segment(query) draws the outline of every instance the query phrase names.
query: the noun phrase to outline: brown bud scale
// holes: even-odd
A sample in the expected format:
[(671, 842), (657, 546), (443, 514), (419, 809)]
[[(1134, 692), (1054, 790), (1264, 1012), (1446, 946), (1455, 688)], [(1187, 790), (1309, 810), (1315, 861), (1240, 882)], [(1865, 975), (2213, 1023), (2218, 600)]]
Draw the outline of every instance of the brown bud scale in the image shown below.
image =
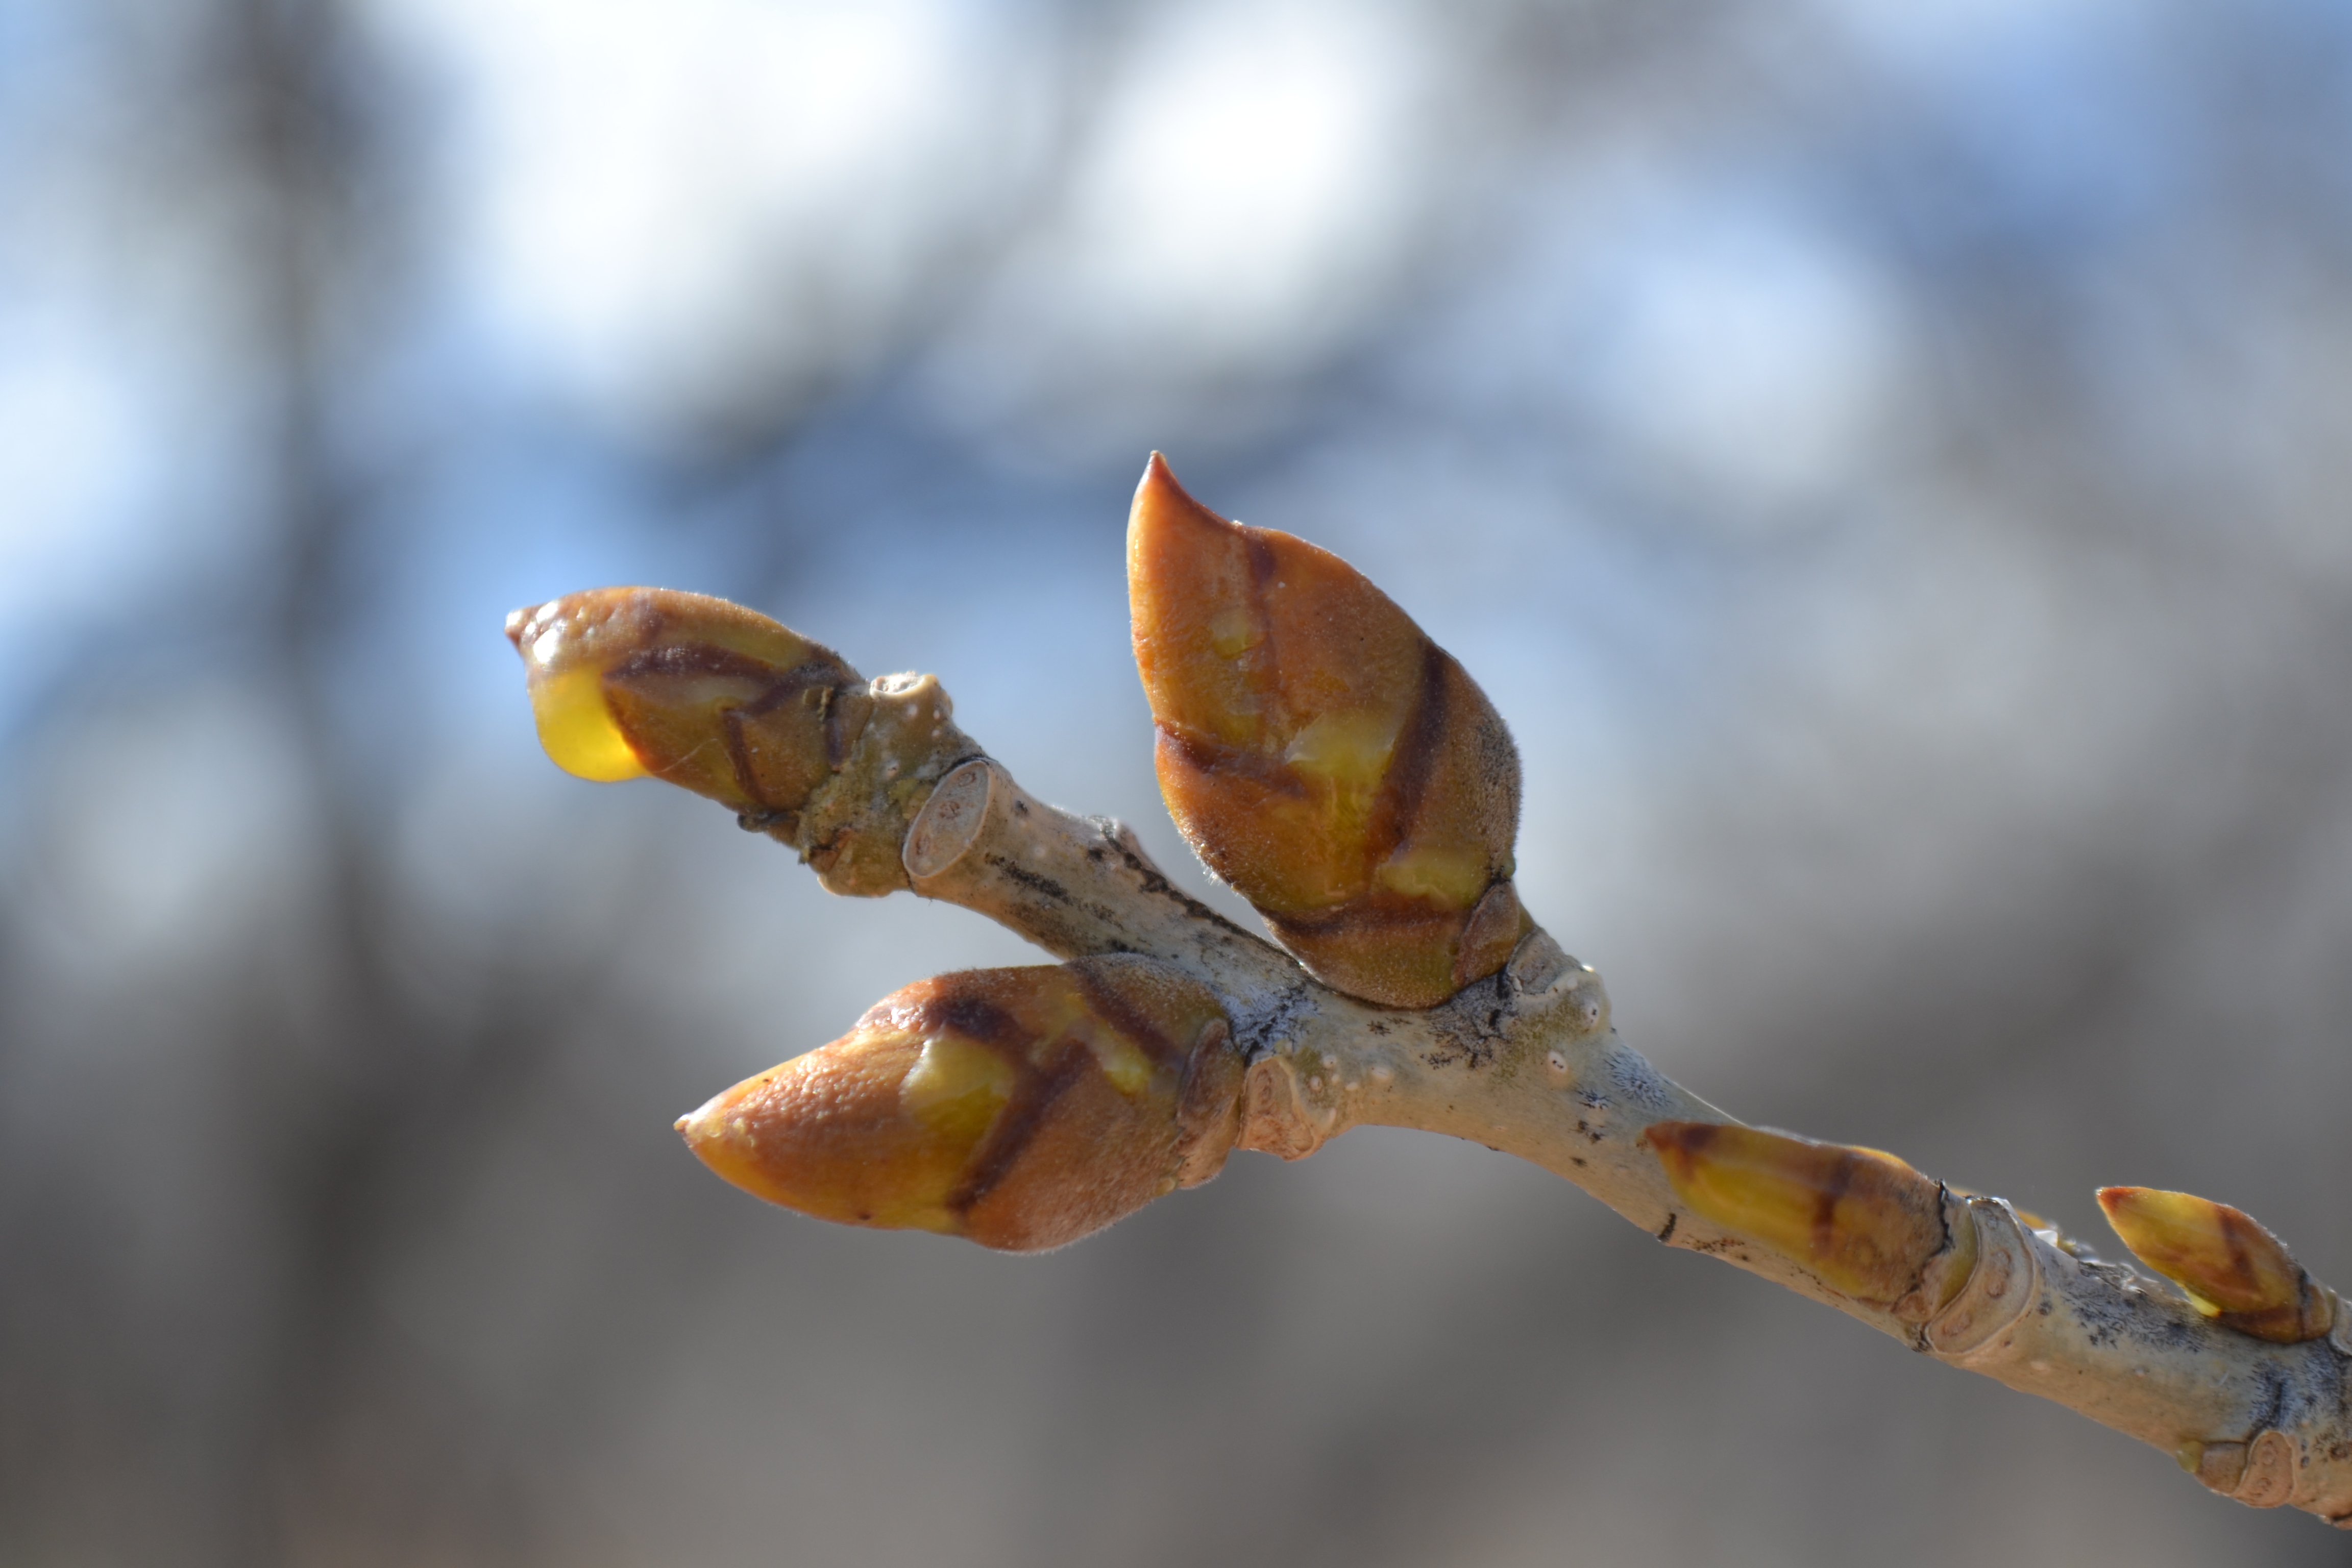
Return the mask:
[[(1672, 1121), (1645, 1128), (1643, 1140), (1659, 1155), (1676, 1196), (1695, 1213), (1801, 1264), (1834, 1290), (1866, 1303), (1894, 1309), (1921, 1286), (1927, 1265), (1952, 1246), (1944, 1217), (1942, 1187), (1895, 1157), (1873, 1150), (1828, 1144), (1744, 1126)], [(1948, 1271), (1941, 1298), (1948, 1300), (1966, 1274), (1966, 1267)]]
[(612, 588), (571, 595), (510, 616), (507, 633), (525, 659), (542, 742), (558, 763), (586, 777), (608, 781), (646, 773), (717, 800), (740, 813), (763, 817), (796, 814), (848, 754), (874, 706), (861, 679), (839, 656), (759, 614), (710, 596), (652, 588)]
[(2272, 1342), (2296, 1343), (2326, 1336), (2334, 1326), (2336, 1304), (2331, 1293), (2315, 1282), (2279, 1239), (2243, 1211), (2195, 1194), (2139, 1187), (2116, 1186), (2100, 1189), (2097, 1196), (2114, 1228), (2137, 1258), (2180, 1287), (2199, 1309), (2226, 1326)]
[(1510, 888), (1519, 789), (1518, 758), (1506, 726), (1475, 682), (1395, 605), (1344, 561), (1291, 535), (1231, 522), (1194, 501), (1155, 453), (1134, 500), (1128, 544), (1135, 652), (1156, 725), (1158, 775), (1172, 817), (1210, 869), (1252, 901), (1285, 945), (1334, 987), (1388, 1005), (1430, 1006), (1500, 968), (1531, 924)]
[(1236, 1138), (1242, 1069), (1224, 1016), (1208, 989), (1156, 961), (1118, 955), (1051, 966), (961, 972), (909, 985), (871, 1008), (848, 1036), (735, 1086), (677, 1124), (695, 1152), (724, 1178), (767, 1200), (835, 1222), (959, 1234), (994, 1248), (1023, 1251), (1056, 1247), (1108, 1224), (1165, 1192), (1214, 1176)]

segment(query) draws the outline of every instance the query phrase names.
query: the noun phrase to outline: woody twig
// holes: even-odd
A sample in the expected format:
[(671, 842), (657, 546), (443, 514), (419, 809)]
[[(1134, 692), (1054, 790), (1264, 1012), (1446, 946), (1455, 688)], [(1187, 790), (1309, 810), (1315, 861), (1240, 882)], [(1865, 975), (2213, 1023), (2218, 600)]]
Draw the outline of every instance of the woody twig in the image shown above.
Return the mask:
[(2099, 1195), (2120, 1237), (2159, 1279), (2109, 1261), (2003, 1200), (1952, 1189), (1891, 1155), (1744, 1127), (1664, 1077), (1616, 1036), (1601, 981), (1534, 923), (1511, 880), (1520, 774), (1507, 731), (1473, 680), (1345, 563), (1288, 535), (1232, 524), (1192, 500), (1156, 455), (1137, 494), (1129, 535), (1137, 656), (1155, 716), (1162, 794), (1203, 862), (1261, 911), (1276, 942), (1243, 931), (1173, 885), (1122, 825), (1040, 803), (953, 723), (949, 698), (931, 676), (864, 679), (832, 651), (724, 601), (646, 588), (580, 593), (511, 616), (546, 749), (567, 770), (599, 781), (653, 775), (709, 795), (798, 852), (832, 891), (872, 897), (903, 889), (971, 908), (1034, 941), (1061, 963), (942, 975), (886, 997), (845, 1037), (727, 1090), (677, 1124), (690, 1147), (719, 1174), (761, 1197), (833, 1221), (934, 1230), (1017, 1251), (1062, 1246), (1174, 1189), (1211, 1179), (1235, 1146), (1300, 1159), (1361, 1122), (1449, 1132), (1529, 1160), (1580, 1186), (1668, 1245), (1713, 1255), (1847, 1313), (1937, 1359), (2058, 1402), (2170, 1453), (2206, 1487), (2259, 1508), (2289, 1504), (2352, 1527), (2352, 1313), (2251, 1217), (2201, 1197), (2117, 1186)]

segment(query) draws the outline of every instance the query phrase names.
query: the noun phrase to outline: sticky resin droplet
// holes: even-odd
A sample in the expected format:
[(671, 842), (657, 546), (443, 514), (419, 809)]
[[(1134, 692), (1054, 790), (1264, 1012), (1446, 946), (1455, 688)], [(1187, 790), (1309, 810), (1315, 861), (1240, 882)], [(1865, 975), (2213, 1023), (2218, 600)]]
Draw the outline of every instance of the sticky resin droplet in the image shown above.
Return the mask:
[(622, 782), (646, 775), (646, 770), (627, 743), (606, 701), (602, 670), (583, 666), (549, 675), (531, 683), (530, 691), (539, 738), (549, 757), (569, 773), (593, 782)]

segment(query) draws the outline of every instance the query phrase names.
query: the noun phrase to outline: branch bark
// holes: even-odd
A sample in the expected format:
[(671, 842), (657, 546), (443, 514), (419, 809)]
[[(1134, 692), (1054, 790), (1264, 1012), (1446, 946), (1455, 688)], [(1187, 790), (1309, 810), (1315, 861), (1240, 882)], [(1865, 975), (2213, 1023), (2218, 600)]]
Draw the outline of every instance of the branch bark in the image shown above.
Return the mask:
[(1747, 1228), (1717, 1223), (1680, 1200), (1647, 1131), (1657, 1126), (1739, 1124), (1660, 1072), (1615, 1034), (1601, 979), (1538, 929), (1521, 939), (1504, 968), (1431, 1009), (1383, 1008), (1322, 985), (1287, 953), (1230, 922), (1173, 885), (1119, 822), (1076, 816), (1035, 799), (950, 722), (948, 699), (933, 679), (891, 677), (871, 683), (877, 712), (843, 765), (790, 825), (746, 818), (802, 852), (837, 892), (882, 893), (902, 887), (983, 913), (1063, 959), (1124, 953), (1151, 956), (1208, 984), (1225, 1005), (1246, 1065), (1240, 1145), (1298, 1160), (1359, 1123), (1415, 1128), (1465, 1138), (1530, 1161), (1581, 1187), (1667, 1245), (1716, 1257), (1854, 1317), (1927, 1355), (2058, 1403), (2167, 1451), (2208, 1488), (2257, 1508), (2289, 1504), (2352, 1529), (2352, 1316), (2331, 1299), (2333, 1331), (2295, 1344), (2272, 1343), (2216, 1321), (2175, 1290), (2032, 1221), (2004, 1200), (1935, 1186), (1943, 1237), (1893, 1301), (1863, 1299)]
[(747, 1191), (825, 1218), (941, 1230), (1018, 1251), (1060, 1245), (1215, 1170), (1231, 1145), (1301, 1159), (1360, 1122), (1448, 1132), (1528, 1160), (1582, 1187), (1665, 1244), (1717, 1257), (1856, 1318), (1927, 1354), (2057, 1402), (2170, 1452), (2207, 1487), (2254, 1506), (2291, 1504), (2352, 1527), (2352, 1315), (2251, 1217), (2196, 1195), (2112, 1187), (2100, 1194), (2112, 1225), (2162, 1281), (2107, 1261), (2000, 1199), (1953, 1191), (1891, 1155), (1745, 1127), (1666, 1078), (1615, 1035), (1601, 980), (1535, 925), (1511, 882), (1519, 770), (1503, 721), (1458, 666), (1351, 567), (1300, 540), (1227, 522), (1184, 495), (1156, 454), (1139, 490), (1129, 545), (1138, 662), (1159, 728), (1161, 790), (1188, 840), (1266, 917), (1282, 947), (1241, 930), (1171, 884), (1123, 826), (1036, 801), (952, 722), (950, 699), (930, 675), (863, 679), (834, 652), (736, 605), (657, 590), (601, 589), (515, 613), (507, 630), (525, 659), (541, 739), (559, 763), (589, 779), (656, 775), (730, 805), (743, 826), (793, 847), (833, 892), (874, 897), (903, 889), (971, 908), (1020, 933), (1070, 966), (948, 975), (885, 998), (843, 1039), (730, 1089), (677, 1124), (698, 1157)]

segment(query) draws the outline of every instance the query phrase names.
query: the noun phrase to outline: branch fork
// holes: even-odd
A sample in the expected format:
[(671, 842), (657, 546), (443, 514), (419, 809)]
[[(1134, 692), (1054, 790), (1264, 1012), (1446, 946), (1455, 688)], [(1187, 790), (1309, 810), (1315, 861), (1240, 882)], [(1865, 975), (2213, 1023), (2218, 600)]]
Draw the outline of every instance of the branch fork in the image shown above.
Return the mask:
[(515, 613), (508, 631), (526, 658), (542, 739), (558, 763), (593, 779), (653, 774), (709, 795), (800, 854), (831, 891), (866, 897), (904, 889), (981, 912), (1043, 947), (1059, 965), (941, 975), (877, 1003), (849, 1036), (735, 1087), (678, 1123), (692, 1148), (724, 1176), (764, 1197), (828, 1218), (939, 1230), (1018, 1250), (1062, 1245), (1166, 1192), (1210, 1179), (1235, 1146), (1299, 1160), (1360, 1123), (1448, 1132), (1531, 1161), (1583, 1188), (1667, 1245), (1717, 1257), (1848, 1314), (1938, 1360), (2059, 1403), (2168, 1451), (2206, 1487), (2254, 1507), (2294, 1506), (2352, 1528), (2352, 1313), (2250, 1216), (2196, 1195), (2109, 1187), (2100, 1200), (2125, 1242), (2161, 1279), (2108, 1261), (2002, 1199), (1956, 1191), (1890, 1155), (1745, 1127), (1665, 1077), (1616, 1035), (1601, 981), (1535, 924), (1510, 880), (1519, 775), (1507, 730), (1467, 676), (1353, 569), (1297, 539), (1227, 522), (1189, 498), (1156, 455), (1137, 497), (1129, 543), (1138, 656), (1159, 728), (1162, 793), (1202, 858), (1264, 913), (1281, 947), (1228, 921), (1170, 881), (1124, 825), (1039, 802), (954, 723), (948, 696), (930, 675), (862, 679), (833, 652), (733, 605), (656, 589), (604, 589)]

